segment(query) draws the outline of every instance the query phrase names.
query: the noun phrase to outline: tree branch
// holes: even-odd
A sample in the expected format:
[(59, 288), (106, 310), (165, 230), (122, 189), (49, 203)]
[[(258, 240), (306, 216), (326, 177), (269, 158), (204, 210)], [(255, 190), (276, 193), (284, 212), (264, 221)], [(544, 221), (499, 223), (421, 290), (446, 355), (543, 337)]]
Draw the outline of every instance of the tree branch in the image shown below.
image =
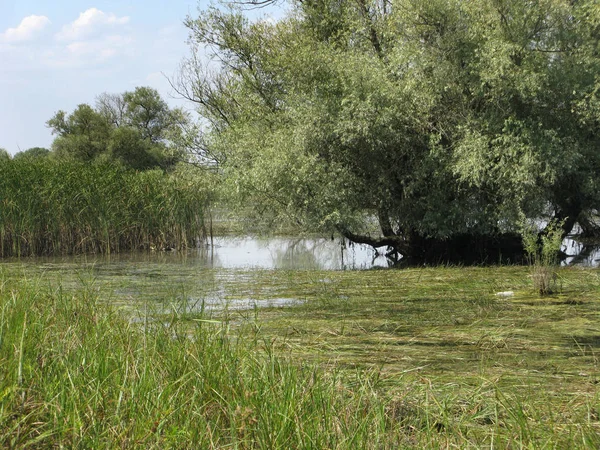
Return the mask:
[(395, 249), (399, 253), (406, 257), (410, 256), (411, 252), (411, 247), (408, 241), (397, 235), (391, 236), (386, 236), (375, 238), (365, 235), (361, 235), (353, 233), (344, 226), (338, 225), (336, 228), (340, 234), (351, 241), (356, 243), (369, 245), (374, 248), (391, 247)]

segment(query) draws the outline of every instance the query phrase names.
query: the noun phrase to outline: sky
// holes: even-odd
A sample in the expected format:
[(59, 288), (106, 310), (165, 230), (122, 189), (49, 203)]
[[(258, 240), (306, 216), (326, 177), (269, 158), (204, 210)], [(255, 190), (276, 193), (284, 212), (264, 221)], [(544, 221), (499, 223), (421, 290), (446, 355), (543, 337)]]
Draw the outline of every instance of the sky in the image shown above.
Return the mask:
[[(199, 9), (206, 9), (210, 4), (208, 0), (193, 1), (183, 0), (132, 0), (128, 1), (80, 0), (0, 0), (0, 148), (4, 148), (12, 154), (33, 147), (50, 147), (54, 136), (45, 124), (58, 110), (71, 112), (81, 103), (94, 104), (96, 96), (104, 92), (119, 93), (132, 90), (137, 86), (149, 86), (155, 88), (172, 106), (186, 106), (173, 94), (166, 77), (172, 77), (183, 59), (190, 53), (186, 42), (188, 34), (183, 22), (187, 15), (197, 18)], [(258, 10), (248, 14), (277, 16), (278, 11)]]

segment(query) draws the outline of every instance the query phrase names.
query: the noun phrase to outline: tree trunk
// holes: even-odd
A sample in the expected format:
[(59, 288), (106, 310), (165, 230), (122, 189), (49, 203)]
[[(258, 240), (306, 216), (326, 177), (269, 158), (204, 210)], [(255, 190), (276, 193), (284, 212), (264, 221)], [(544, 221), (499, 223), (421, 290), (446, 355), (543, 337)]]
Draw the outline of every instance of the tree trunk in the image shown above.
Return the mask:
[(352, 242), (369, 245), (377, 249), (384, 247), (388, 247), (388, 255), (398, 253), (401, 257), (398, 262), (403, 265), (438, 264), (519, 264), (525, 262), (525, 254), (521, 236), (516, 233), (508, 233), (496, 235), (466, 234), (458, 234), (447, 239), (427, 238), (412, 232), (410, 237), (404, 237), (397, 235), (374, 238), (370, 236), (355, 234), (344, 228), (338, 228), (339, 232)]

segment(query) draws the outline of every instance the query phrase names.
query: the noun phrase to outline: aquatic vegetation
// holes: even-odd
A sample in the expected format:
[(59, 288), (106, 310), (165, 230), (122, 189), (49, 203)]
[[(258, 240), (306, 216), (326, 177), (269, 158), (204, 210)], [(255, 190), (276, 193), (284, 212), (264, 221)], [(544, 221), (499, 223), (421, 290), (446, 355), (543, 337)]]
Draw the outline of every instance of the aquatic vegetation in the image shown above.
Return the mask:
[(531, 274), (534, 290), (538, 292), (541, 296), (552, 294), (556, 289), (557, 283), (557, 269), (559, 262), (558, 256), (562, 246), (563, 236), (562, 223), (550, 223), (541, 235), (536, 228), (525, 229), (522, 236), (525, 249), (531, 269)]
[(396, 441), (390, 431), (397, 425), (385, 421), (384, 407), (374, 385), (366, 378), (361, 386), (347, 387), (335, 371), (326, 372), (311, 364), (293, 364), (273, 352), (269, 343), (258, 336), (248, 340), (236, 338), (226, 323), (209, 317), (195, 318), (193, 328), (176, 320), (176, 316), (166, 317), (164, 321), (133, 322), (117, 310), (99, 302), (96, 287), (92, 284), (83, 286), (74, 293), (57, 288), (51, 290), (35, 281), (13, 281), (2, 279), (0, 293), (0, 445), (5, 448), (41, 447), (102, 448), (257, 448), (375, 448), (380, 443)]
[(166, 174), (159, 170), (136, 172), (111, 164), (86, 164), (44, 158), (38, 159), (0, 160), (0, 257), (82, 253), (86, 252), (103, 253), (143, 248), (182, 248), (196, 245), (196, 240), (205, 233), (203, 215), (207, 199), (207, 190), (201, 177), (192, 177), (180, 172)]
[[(84, 269), (20, 263), (0, 264), (0, 405), (0, 440), (4, 446), (152, 447), (203, 448), (497, 448), (594, 448), (600, 446), (598, 334), (600, 277), (594, 269), (560, 268), (561, 293), (540, 298), (531, 292), (528, 267), (450, 267), (355, 271), (197, 269), (182, 257), (182, 263), (148, 261), (146, 269), (139, 265), (89, 265)], [(223, 309), (191, 307), (215, 294), (223, 300)], [(226, 308), (240, 299), (251, 299), (267, 307)], [(268, 299), (297, 299), (283, 307)], [(512, 290), (512, 297), (497, 297), (495, 293)]]

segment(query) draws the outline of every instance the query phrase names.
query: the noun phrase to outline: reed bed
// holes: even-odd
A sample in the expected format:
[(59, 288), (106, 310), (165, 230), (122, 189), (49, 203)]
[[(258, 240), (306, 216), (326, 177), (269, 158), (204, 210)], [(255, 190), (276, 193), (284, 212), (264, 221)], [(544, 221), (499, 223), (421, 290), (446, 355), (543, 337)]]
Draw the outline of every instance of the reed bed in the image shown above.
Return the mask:
[(107, 253), (144, 248), (149, 249), (182, 248), (196, 245), (198, 239), (204, 236), (203, 212), (208, 197), (202, 180), (177, 171), (167, 174), (157, 170), (137, 172), (107, 163), (87, 164), (49, 159), (37, 160), (15, 159), (0, 161), (0, 257), (90, 253)]

